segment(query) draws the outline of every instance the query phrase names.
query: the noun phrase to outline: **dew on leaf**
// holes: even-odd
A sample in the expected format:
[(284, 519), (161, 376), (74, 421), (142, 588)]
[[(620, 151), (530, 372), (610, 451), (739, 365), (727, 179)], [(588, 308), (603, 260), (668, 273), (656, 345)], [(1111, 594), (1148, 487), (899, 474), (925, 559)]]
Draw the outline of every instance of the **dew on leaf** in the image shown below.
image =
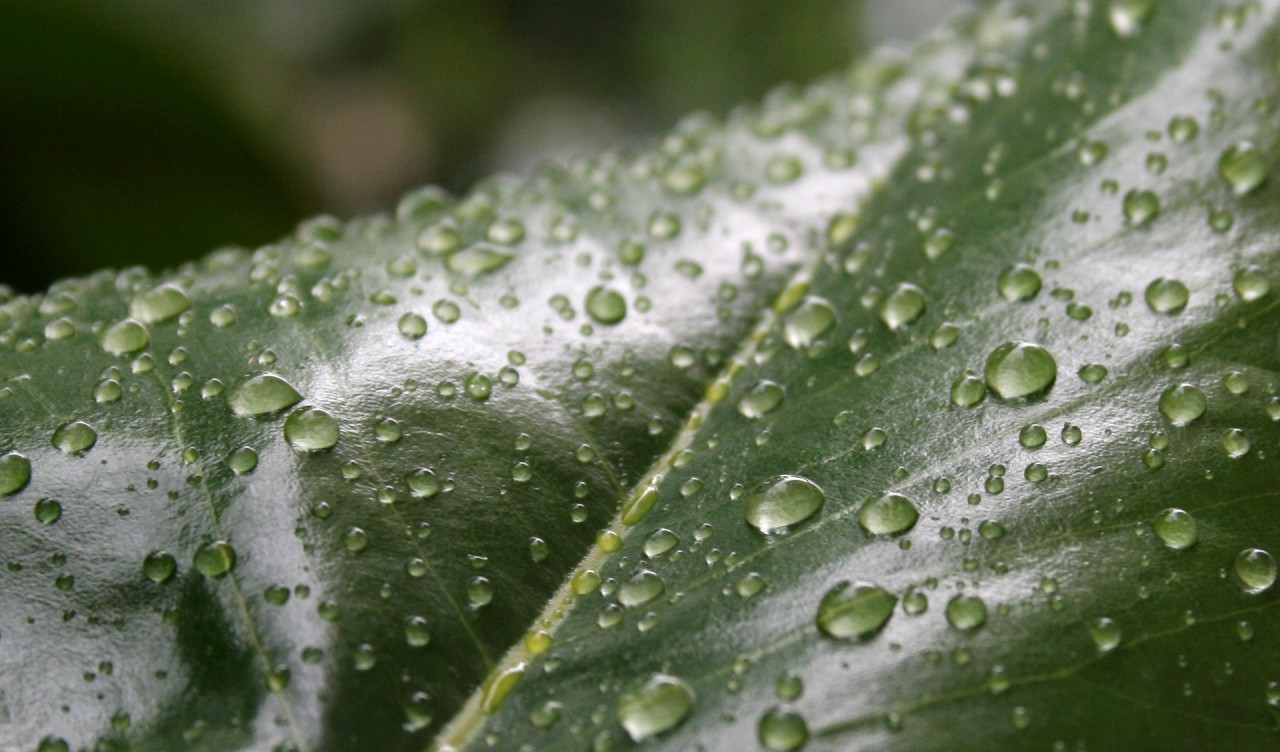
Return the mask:
[(987, 619), (988, 611), (986, 604), (980, 597), (961, 594), (953, 597), (946, 606), (946, 616), (949, 623), (954, 627), (963, 631), (970, 631), (981, 627)]
[(146, 578), (157, 584), (163, 584), (173, 577), (176, 572), (177, 566), (175, 558), (166, 551), (160, 550), (148, 554), (143, 561), (142, 572)]
[(1021, 445), (1027, 448), (1034, 449), (1043, 446), (1047, 440), (1047, 433), (1043, 426), (1036, 424), (1030, 424), (1025, 426), (1020, 430), (1019, 437), (1019, 441)]
[(888, 493), (877, 498), (866, 501), (859, 509), (858, 518), (860, 525), (871, 535), (896, 535), (909, 531), (917, 522), (919, 514), (914, 504), (902, 494)]
[(1158, 314), (1171, 315), (1179, 313), (1184, 310), (1189, 300), (1189, 291), (1185, 284), (1178, 280), (1161, 277), (1151, 282), (1145, 290), (1145, 299), (1150, 309)]
[(256, 468), (258, 461), (258, 455), (256, 451), (250, 447), (245, 446), (232, 451), (227, 457), (227, 464), (230, 469), (239, 476), (250, 472)]
[(512, 255), (483, 246), (473, 246), (466, 249), (455, 252), (447, 256), (445, 260), (445, 267), (453, 273), (468, 276), (472, 276), (490, 273), (504, 266), (514, 259)]
[(782, 752), (799, 749), (808, 741), (809, 733), (805, 718), (795, 711), (774, 707), (765, 712), (760, 718), (757, 729), (759, 741), (766, 749)]
[(1156, 0), (1110, 0), (1107, 10), (1107, 20), (1112, 30), (1118, 37), (1125, 38), (1133, 37), (1140, 33), (1157, 7)]
[(270, 373), (263, 373), (251, 377), (236, 384), (227, 395), (227, 404), (235, 414), (243, 416), (256, 416), (273, 414), (292, 406), (302, 399), (302, 395), (288, 382), (280, 376)]
[(1257, 548), (1251, 548), (1241, 551), (1236, 557), (1233, 568), (1234, 574), (1243, 591), (1248, 594), (1259, 594), (1265, 592), (1274, 585), (1277, 575), (1277, 566), (1275, 560), (1268, 551)]
[(597, 322), (607, 325), (613, 325), (622, 321), (626, 317), (627, 309), (625, 300), (621, 294), (611, 289), (601, 286), (597, 286), (588, 292), (585, 302), (585, 308), (588, 314)]
[(1159, 402), (1159, 409), (1174, 425), (1181, 426), (1186, 425), (1200, 418), (1206, 410), (1207, 403), (1203, 393), (1196, 387), (1190, 384), (1181, 383), (1164, 391)]
[(1052, 355), (1042, 346), (1025, 342), (1008, 342), (994, 349), (987, 359), (984, 376), (988, 387), (1002, 399), (1010, 400), (1037, 395), (1049, 389), (1057, 378), (1057, 364)]
[(29, 483), (31, 475), (31, 469), (29, 461), (24, 455), (14, 452), (10, 452), (0, 457), (0, 495), (11, 495), (23, 489)]
[(1106, 653), (1113, 651), (1120, 645), (1122, 638), (1122, 631), (1118, 623), (1111, 618), (1103, 617), (1094, 621), (1089, 628), (1089, 635), (1099, 652)]
[(640, 742), (676, 727), (688, 716), (695, 702), (695, 694), (692, 688), (680, 678), (667, 674), (653, 674), (641, 686), (620, 696), (616, 708), (616, 718), (633, 741)]
[(1181, 550), (1189, 548), (1195, 544), (1198, 538), (1197, 525), (1193, 516), (1184, 510), (1176, 508), (1168, 508), (1159, 513), (1152, 524), (1153, 530), (1157, 536), (1166, 547), (1176, 550)]
[(877, 584), (866, 582), (842, 582), (830, 589), (821, 600), (816, 613), (816, 624), (823, 633), (839, 639), (858, 640), (869, 638), (881, 630), (891, 617), (899, 599)]
[(1246, 302), (1252, 302), (1268, 295), (1270, 291), (1270, 283), (1265, 272), (1259, 266), (1249, 266), (1235, 272), (1233, 276), (1233, 288), (1240, 299)]
[(1017, 264), (1002, 271), (997, 280), (997, 288), (999, 293), (1006, 301), (1013, 302), (1027, 301), (1035, 297), (1042, 287), (1042, 280), (1038, 273), (1031, 267), (1023, 264)]
[(643, 549), (646, 556), (654, 558), (667, 552), (679, 544), (679, 537), (672, 531), (666, 528), (661, 528), (648, 535), (644, 542)]
[(427, 333), (427, 322), (425, 318), (417, 313), (410, 312), (402, 315), (398, 321), (397, 327), (400, 333), (407, 338), (413, 340), (421, 339)]
[(786, 342), (793, 347), (799, 349), (808, 347), (829, 330), (836, 322), (837, 318), (834, 308), (826, 300), (809, 295), (786, 316), (783, 325), (783, 331)]
[(1159, 213), (1160, 203), (1156, 194), (1148, 190), (1131, 190), (1124, 196), (1122, 204), (1123, 211), (1128, 222), (1135, 226), (1141, 226), (1151, 221)]
[(293, 411), (286, 419), (283, 432), (285, 438), (292, 447), (300, 451), (310, 452), (323, 450), (333, 447), (338, 441), (340, 434), (339, 424), (330, 414), (317, 408), (308, 407)]
[(738, 409), (741, 414), (748, 418), (754, 419), (762, 417), (781, 404), (785, 396), (784, 388), (773, 381), (763, 380), (743, 395), (738, 404)]
[(1077, 375), (1084, 381), (1089, 384), (1094, 385), (1099, 383), (1106, 378), (1108, 371), (1106, 367), (1100, 364), (1087, 364), (1078, 370)]
[(661, 577), (650, 570), (642, 570), (622, 584), (618, 592), (618, 599), (621, 605), (629, 608), (641, 605), (650, 601), (662, 594), (665, 590), (665, 584)]
[(904, 283), (894, 288), (890, 293), (886, 295), (879, 308), (879, 316), (882, 322), (890, 329), (895, 331), (905, 327), (912, 323), (922, 315), (926, 307), (926, 299), (922, 290), (915, 285)]
[(203, 575), (210, 578), (216, 578), (224, 575), (232, 569), (236, 561), (236, 553), (229, 543), (224, 540), (216, 540), (203, 544), (198, 548), (193, 557), (194, 568)]
[(1237, 459), (1246, 455), (1249, 451), (1251, 447), (1251, 443), (1242, 430), (1238, 428), (1232, 428), (1224, 433), (1221, 440), (1221, 445), (1227, 456), (1233, 459)]
[(1218, 165), (1220, 174), (1237, 196), (1247, 195), (1255, 191), (1269, 178), (1269, 169), (1266, 158), (1262, 151), (1247, 141), (1241, 141), (1227, 148), (1221, 155)]
[(985, 399), (987, 388), (983, 380), (971, 374), (966, 374), (952, 384), (950, 390), (950, 398), (952, 403), (959, 407), (972, 407)]
[(758, 484), (749, 492), (745, 512), (746, 520), (751, 526), (766, 534), (778, 532), (809, 518), (818, 512), (825, 499), (822, 489), (814, 482), (806, 478), (793, 475), (783, 475), (771, 478)]
[(146, 347), (150, 342), (149, 332), (143, 324), (132, 318), (126, 318), (104, 329), (99, 337), (99, 344), (102, 349), (110, 354), (119, 356), (139, 351)]
[(191, 308), (192, 302), (188, 295), (180, 288), (173, 284), (163, 284), (146, 292), (134, 296), (129, 305), (129, 316), (145, 324), (150, 324), (164, 322)]
[(52, 436), (52, 445), (66, 454), (78, 454), (84, 452), (93, 447), (98, 438), (97, 432), (84, 421), (73, 421), (62, 425), (56, 429)]

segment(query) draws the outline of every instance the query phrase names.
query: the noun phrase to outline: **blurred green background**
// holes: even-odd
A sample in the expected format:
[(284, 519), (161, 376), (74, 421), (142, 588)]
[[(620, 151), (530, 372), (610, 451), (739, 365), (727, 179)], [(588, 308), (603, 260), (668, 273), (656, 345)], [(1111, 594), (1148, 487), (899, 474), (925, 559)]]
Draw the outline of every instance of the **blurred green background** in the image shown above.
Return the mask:
[(0, 280), (22, 292), (37, 292), (59, 277), (136, 264), (162, 270), (227, 244), (254, 247), (284, 235), (304, 216), (327, 211), (342, 217), (391, 207), (398, 194), (415, 185), (435, 183), (457, 191), (491, 171), (527, 171), (536, 161), (627, 145), (659, 131), (694, 109), (720, 114), (784, 81), (804, 82), (845, 65), (870, 46), (889, 38), (909, 38), (951, 11), (953, 0), (238, 0), (3, 0), (0, 14)]

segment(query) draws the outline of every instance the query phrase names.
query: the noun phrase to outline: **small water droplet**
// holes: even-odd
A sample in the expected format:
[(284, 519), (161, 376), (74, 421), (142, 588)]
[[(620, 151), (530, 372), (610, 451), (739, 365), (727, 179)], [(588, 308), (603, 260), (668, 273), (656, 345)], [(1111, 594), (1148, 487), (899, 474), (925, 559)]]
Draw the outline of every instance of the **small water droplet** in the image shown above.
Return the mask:
[(871, 535), (896, 535), (910, 530), (917, 522), (919, 514), (914, 504), (905, 496), (895, 493), (887, 493), (877, 498), (866, 501), (858, 511), (859, 524)]
[(1156, 8), (1156, 0), (1111, 0), (1107, 12), (1107, 20), (1114, 33), (1119, 37), (1124, 38), (1133, 37), (1140, 33), (1142, 29)]
[(985, 369), (985, 378), (988, 387), (1003, 399), (1010, 400), (1037, 395), (1049, 389), (1057, 378), (1057, 364), (1052, 355), (1044, 348), (1035, 344), (1023, 342), (1008, 342), (998, 347), (988, 356)]
[(922, 290), (915, 285), (904, 283), (898, 285), (884, 298), (879, 310), (879, 317), (888, 328), (895, 331), (907, 326), (915, 321), (924, 313), (926, 306), (926, 299)]
[(1023, 264), (1017, 264), (1002, 271), (997, 280), (997, 288), (999, 293), (1006, 301), (1013, 302), (1027, 301), (1035, 297), (1042, 287), (1042, 280), (1038, 273), (1031, 267)]
[(0, 456), (0, 495), (11, 495), (23, 489), (30, 482), (31, 472), (29, 460), (23, 455), (15, 452), (11, 452)]
[(338, 421), (325, 411), (315, 408), (303, 408), (291, 413), (286, 420), (284, 427), (284, 437), (294, 449), (308, 452), (319, 451), (333, 447), (339, 439), (340, 431)]
[(1154, 532), (1164, 545), (1175, 550), (1181, 550), (1189, 548), (1195, 544), (1198, 538), (1197, 525), (1193, 516), (1184, 510), (1176, 508), (1169, 508), (1162, 511), (1152, 523)]
[(126, 318), (104, 329), (99, 337), (99, 345), (107, 353), (118, 356), (132, 353), (144, 349), (150, 342), (149, 332), (143, 324), (131, 318)]
[(1122, 631), (1118, 623), (1111, 618), (1103, 617), (1094, 621), (1089, 628), (1089, 634), (1099, 652), (1106, 653), (1113, 651), (1120, 645), (1122, 638)]
[(1262, 151), (1249, 142), (1241, 141), (1227, 148), (1222, 154), (1219, 161), (1219, 171), (1224, 180), (1229, 184), (1234, 194), (1241, 196), (1255, 192), (1269, 177), (1269, 168), (1265, 156)]
[(445, 267), (453, 273), (468, 276), (472, 276), (490, 273), (504, 266), (514, 259), (512, 255), (484, 246), (473, 246), (466, 249), (455, 252), (447, 256), (445, 262)]
[(679, 544), (679, 537), (671, 530), (664, 528), (660, 528), (649, 535), (644, 542), (643, 549), (646, 556), (654, 558), (666, 553)]
[(245, 446), (231, 452), (227, 458), (227, 464), (230, 469), (238, 475), (242, 475), (251, 472), (256, 468), (258, 461), (258, 455), (256, 451), (250, 447)]
[(236, 553), (229, 543), (224, 540), (216, 540), (203, 544), (198, 548), (193, 557), (193, 563), (196, 570), (206, 577), (215, 578), (222, 576), (232, 569), (236, 561)]
[(695, 702), (695, 694), (692, 688), (680, 678), (666, 674), (653, 674), (638, 688), (624, 694), (619, 698), (616, 710), (617, 719), (632, 740), (639, 742), (676, 727), (688, 716)]
[(790, 346), (799, 349), (808, 347), (829, 330), (836, 323), (837, 317), (834, 309), (826, 300), (812, 296), (807, 297), (788, 314), (783, 324), (784, 338)]
[(986, 604), (980, 597), (961, 594), (953, 597), (946, 606), (946, 616), (950, 624), (956, 628), (965, 631), (975, 630), (983, 625), (987, 618), (988, 612)]
[(62, 507), (59, 501), (48, 498), (38, 500), (34, 507), (34, 515), (37, 520), (44, 524), (52, 524), (58, 521), (62, 515)]
[(1265, 550), (1256, 548), (1249, 548), (1240, 552), (1235, 560), (1233, 570), (1239, 584), (1246, 594), (1259, 594), (1268, 590), (1274, 585), (1277, 575), (1277, 565), (1270, 553)]
[(146, 578), (157, 584), (163, 584), (173, 577), (177, 569), (176, 559), (166, 551), (161, 550), (150, 553), (144, 558), (142, 570)]
[(146, 292), (135, 296), (130, 302), (128, 315), (146, 324), (162, 323), (191, 308), (193, 302), (182, 289), (173, 284), (163, 284)]
[(805, 720), (800, 714), (793, 711), (775, 707), (767, 711), (761, 716), (758, 726), (758, 737), (762, 745), (768, 749), (782, 752), (799, 749), (805, 745), (810, 734)]
[(760, 483), (749, 493), (746, 508), (746, 522), (765, 534), (780, 532), (813, 516), (822, 506), (825, 499), (822, 489), (815, 483), (807, 478), (791, 475), (784, 475), (774, 477)]
[(773, 381), (763, 380), (757, 384), (742, 397), (738, 405), (739, 412), (747, 418), (756, 419), (761, 417), (770, 412), (783, 402), (785, 395), (784, 388)]
[(302, 399), (302, 395), (286, 380), (272, 373), (262, 373), (241, 381), (228, 393), (227, 403), (235, 414), (243, 416), (256, 416), (276, 413), (294, 405)]
[(665, 590), (665, 583), (657, 574), (650, 570), (641, 570), (619, 587), (618, 600), (624, 606), (630, 608), (647, 603), (662, 594)]
[(1159, 409), (1174, 425), (1181, 426), (1186, 425), (1200, 418), (1205, 412), (1207, 405), (1206, 399), (1200, 390), (1191, 384), (1183, 383), (1166, 390), (1162, 395), (1159, 402)]
[(1259, 266), (1250, 266), (1236, 271), (1233, 277), (1233, 287), (1237, 295), (1245, 302), (1252, 302), (1268, 295), (1270, 291), (1270, 284), (1265, 272)]
[(1235, 459), (1241, 458), (1247, 454), (1251, 447), (1251, 443), (1242, 430), (1238, 428), (1233, 428), (1224, 433), (1221, 440), (1221, 446), (1230, 458)]
[(1087, 364), (1081, 367), (1077, 373), (1080, 378), (1087, 383), (1092, 385), (1100, 383), (1107, 376), (1108, 370), (1106, 367), (1100, 364)]
[(966, 374), (951, 384), (950, 395), (951, 402), (958, 407), (971, 407), (981, 402), (985, 399), (987, 389), (985, 384), (982, 380), (971, 374)]
[(1142, 226), (1149, 222), (1159, 213), (1160, 203), (1156, 194), (1148, 190), (1132, 190), (1125, 194), (1122, 204), (1124, 213), (1128, 222), (1135, 226)]
[(1029, 424), (1021, 429), (1019, 435), (1019, 440), (1023, 447), (1033, 449), (1043, 446), (1047, 440), (1047, 433), (1043, 426), (1036, 424)]
[(1161, 277), (1151, 282), (1145, 290), (1145, 299), (1150, 309), (1158, 314), (1171, 315), (1177, 314), (1184, 310), (1189, 300), (1189, 291), (1185, 284), (1178, 280)]
[(84, 421), (74, 421), (65, 424), (56, 429), (52, 437), (52, 445), (66, 454), (78, 454), (84, 452), (93, 447), (97, 440), (98, 436), (95, 430)]
[(619, 323), (625, 318), (627, 311), (626, 301), (621, 294), (611, 289), (602, 286), (598, 286), (591, 289), (586, 296), (585, 309), (592, 318), (601, 324), (612, 325)]
[(822, 632), (832, 637), (852, 640), (869, 638), (881, 630), (890, 618), (897, 603), (898, 598), (877, 584), (866, 582), (843, 582), (836, 585), (824, 595), (819, 605), (816, 616), (817, 625)]

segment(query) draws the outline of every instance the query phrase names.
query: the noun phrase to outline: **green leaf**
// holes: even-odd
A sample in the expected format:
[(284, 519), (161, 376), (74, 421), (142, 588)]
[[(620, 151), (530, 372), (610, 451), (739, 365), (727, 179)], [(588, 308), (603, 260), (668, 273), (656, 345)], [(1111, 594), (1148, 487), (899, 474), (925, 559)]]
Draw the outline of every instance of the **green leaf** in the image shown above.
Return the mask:
[(0, 676), (0, 739), (16, 748), (297, 749), (796, 749), (1262, 748), (1274, 744), (1280, 703), (1274, 559), (1277, 345), (1274, 117), (1280, 3), (1214, 9), (1194, 0), (1055, 3), (1004, 5), (956, 25), (903, 59), (879, 58), (804, 91), (789, 89), (719, 125), (693, 117), (651, 151), (546, 168), (527, 182), (490, 182), (457, 202), (429, 190), (407, 197), (393, 217), (305, 222), (294, 236), (254, 253), (227, 251), (157, 279), (135, 269), (69, 281), (4, 306), (0, 527)]

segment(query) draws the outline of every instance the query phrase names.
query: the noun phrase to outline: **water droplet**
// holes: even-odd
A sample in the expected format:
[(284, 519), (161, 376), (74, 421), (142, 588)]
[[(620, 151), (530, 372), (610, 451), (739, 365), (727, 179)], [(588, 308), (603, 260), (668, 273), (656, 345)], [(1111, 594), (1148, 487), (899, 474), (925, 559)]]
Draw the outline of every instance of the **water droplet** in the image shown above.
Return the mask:
[(998, 347), (988, 356), (985, 369), (985, 377), (988, 387), (1003, 399), (1009, 400), (1036, 395), (1050, 388), (1056, 380), (1057, 364), (1052, 355), (1044, 348), (1035, 344), (1023, 342), (1008, 342)]
[(1021, 428), (1019, 436), (1019, 440), (1023, 447), (1033, 449), (1043, 446), (1047, 440), (1047, 433), (1041, 425), (1035, 424), (1031, 424)]
[(837, 317), (834, 309), (826, 300), (812, 296), (807, 297), (788, 314), (783, 324), (784, 338), (789, 345), (798, 349), (806, 348), (812, 344), (836, 323)]
[(666, 674), (654, 674), (640, 687), (621, 696), (616, 707), (617, 719), (633, 741), (639, 742), (676, 727), (689, 715), (695, 701), (695, 695), (692, 688), (680, 678)]
[(294, 405), (302, 399), (302, 395), (284, 379), (272, 373), (262, 373), (239, 382), (228, 394), (227, 403), (235, 414), (243, 416), (256, 416), (276, 413)]
[(149, 332), (143, 324), (131, 318), (127, 318), (112, 325), (103, 330), (99, 337), (99, 346), (109, 354), (120, 356), (144, 349), (150, 342)]
[(191, 308), (192, 302), (186, 293), (174, 284), (163, 284), (147, 292), (136, 296), (130, 301), (129, 316), (146, 324), (150, 324), (164, 322)]
[(433, 472), (426, 468), (418, 468), (406, 474), (405, 479), (412, 495), (418, 498), (429, 498), (437, 494), (440, 490), (440, 484)]
[(904, 533), (914, 527), (918, 519), (918, 511), (912, 502), (903, 495), (895, 493), (887, 493), (878, 498), (866, 501), (861, 507), (858, 514), (859, 523), (871, 535), (892, 535)]
[(112, 379), (104, 379), (94, 386), (93, 395), (95, 401), (101, 404), (108, 404), (116, 402), (123, 397), (123, 389), (119, 381)]
[(471, 276), (489, 273), (504, 266), (514, 259), (514, 256), (483, 246), (475, 246), (450, 254), (445, 261), (445, 265), (448, 270), (457, 274)]
[(1241, 141), (1226, 149), (1222, 154), (1219, 161), (1219, 172), (1237, 196), (1242, 196), (1254, 192), (1268, 179), (1269, 171), (1265, 155), (1250, 142)]
[(222, 576), (232, 569), (236, 561), (236, 553), (229, 543), (224, 540), (216, 540), (200, 546), (194, 554), (193, 563), (196, 570), (206, 577), (215, 578)]
[(1122, 638), (1122, 631), (1118, 623), (1111, 618), (1103, 617), (1094, 621), (1089, 630), (1089, 634), (1099, 652), (1106, 653), (1113, 651), (1120, 645)]
[(965, 631), (977, 629), (985, 623), (988, 613), (986, 604), (980, 597), (960, 594), (953, 597), (948, 603), (946, 609), (946, 616), (950, 624), (956, 628)]
[(431, 634), (426, 619), (420, 616), (413, 616), (408, 619), (405, 626), (405, 635), (407, 643), (413, 647), (422, 647), (428, 645), (431, 639)]
[(1205, 412), (1207, 405), (1206, 399), (1200, 390), (1191, 384), (1183, 383), (1166, 390), (1162, 395), (1159, 402), (1159, 410), (1177, 426), (1186, 425), (1200, 418)]
[(1233, 428), (1224, 433), (1221, 440), (1221, 444), (1224, 450), (1230, 458), (1237, 459), (1244, 456), (1249, 452), (1251, 445), (1249, 440), (1241, 429), (1237, 428)]
[(1190, 116), (1180, 115), (1172, 118), (1169, 123), (1167, 131), (1171, 139), (1176, 143), (1186, 143), (1195, 139), (1199, 132), (1199, 125), (1196, 119)]
[(791, 475), (783, 475), (774, 477), (760, 483), (749, 493), (746, 508), (746, 521), (752, 526), (766, 534), (780, 532), (813, 516), (822, 506), (825, 499), (822, 489), (815, 483), (807, 478)]
[(15, 452), (10, 452), (0, 457), (0, 495), (11, 495), (23, 489), (29, 482), (31, 473), (29, 460), (23, 455)]
[(1162, 511), (1153, 522), (1153, 529), (1156, 535), (1166, 547), (1176, 550), (1187, 549), (1195, 544), (1198, 538), (1197, 525), (1192, 515), (1182, 509), (1174, 508), (1169, 508)]
[(1131, 190), (1123, 197), (1123, 211), (1129, 223), (1136, 226), (1141, 226), (1149, 222), (1159, 213), (1160, 205), (1158, 197), (1150, 190)]
[(773, 381), (763, 380), (746, 393), (739, 402), (738, 409), (741, 414), (748, 418), (754, 419), (762, 417), (773, 410), (784, 400), (785, 394), (784, 388)]
[(806, 722), (801, 715), (793, 711), (775, 707), (769, 710), (761, 716), (758, 726), (758, 736), (762, 745), (769, 750), (782, 751), (794, 750), (803, 747), (808, 740), (809, 734)]
[(525, 663), (521, 662), (503, 669), (498, 673), (490, 676), (481, 687), (480, 709), (485, 715), (490, 715), (497, 711), (524, 676), (526, 667)]
[(620, 513), (621, 522), (625, 525), (633, 526), (642, 520), (654, 506), (659, 498), (658, 488), (654, 485), (647, 485), (638, 493), (630, 497), (624, 505)]
[(897, 603), (898, 598), (877, 584), (866, 582), (843, 582), (836, 585), (824, 595), (817, 610), (816, 621), (820, 631), (832, 637), (852, 640), (869, 638), (881, 630), (890, 618)]
[(228, 455), (227, 460), (227, 464), (230, 469), (238, 475), (242, 475), (251, 472), (256, 468), (258, 461), (258, 453), (250, 447), (246, 446), (235, 450)]
[(1042, 280), (1038, 273), (1031, 267), (1023, 264), (1017, 264), (1002, 271), (997, 280), (997, 288), (1000, 295), (1008, 302), (1018, 302), (1030, 300), (1036, 296), (1042, 287)]
[(618, 601), (624, 606), (630, 608), (647, 603), (662, 594), (665, 590), (665, 583), (657, 574), (650, 570), (641, 570), (620, 586), (618, 594)]
[(986, 393), (986, 386), (982, 380), (971, 374), (966, 374), (951, 384), (950, 395), (951, 402), (958, 407), (972, 407), (985, 399)]
[(60, 503), (53, 499), (45, 498), (37, 501), (34, 507), (34, 515), (36, 520), (44, 524), (52, 524), (58, 521), (62, 514), (62, 507)]
[(340, 433), (339, 424), (329, 413), (316, 408), (302, 408), (291, 413), (286, 420), (284, 427), (284, 436), (291, 446), (300, 451), (318, 451), (330, 448), (337, 443)]
[(1236, 271), (1233, 277), (1233, 286), (1237, 295), (1245, 302), (1251, 302), (1266, 296), (1270, 291), (1270, 284), (1265, 272), (1259, 266), (1250, 266)]
[(1111, 0), (1107, 13), (1108, 22), (1113, 31), (1118, 37), (1125, 38), (1136, 36), (1153, 13), (1156, 7), (1156, 0)]
[(602, 324), (609, 325), (617, 324), (625, 318), (627, 311), (626, 301), (621, 294), (611, 289), (600, 286), (591, 289), (586, 296), (585, 305), (586, 310), (593, 319)]
[(1271, 588), (1275, 582), (1277, 575), (1277, 565), (1270, 553), (1262, 549), (1250, 548), (1240, 552), (1235, 560), (1233, 569), (1238, 582), (1246, 594), (1259, 594)]
[(36, 752), (69, 752), (70, 748), (68, 743), (60, 737), (46, 736), (41, 739), (36, 748)]
[(679, 537), (671, 530), (664, 528), (660, 528), (649, 535), (644, 542), (643, 548), (645, 555), (651, 558), (657, 557), (669, 551), (679, 543)]
[(176, 572), (177, 566), (175, 558), (167, 552), (162, 550), (150, 553), (144, 558), (142, 570), (146, 578), (157, 584), (163, 584), (172, 578)]
[(419, 314), (410, 312), (401, 316), (398, 322), (398, 329), (401, 334), (407, 338), (413, 340), (421, 339), (427, 333), (427, 322), (425, 318)]
[(912, 323), (922, 315), (926, 307), (926, 299), (922, 290), (915, 285), (904, 283), (894, 288), (884, 299), (879, 310), (880, 319), (891, 330), (898, 330)]
[(1145, 290), (1145, 299), (1151, 310), (1159, 314), (1172, 315), (1179, 313), (1186, 307), (1189, 299), (1189, 291), (1185, 284), (1175, 279), (1160, 277), (1151, 282)]
[(98, 436), (95, 430), (84, 421), (74, 421), (65, 424), (56, 429), (52, 437), (52, 445), (66, 454), (78, 454), (84, 452), (93, 447), (97, 440)]

